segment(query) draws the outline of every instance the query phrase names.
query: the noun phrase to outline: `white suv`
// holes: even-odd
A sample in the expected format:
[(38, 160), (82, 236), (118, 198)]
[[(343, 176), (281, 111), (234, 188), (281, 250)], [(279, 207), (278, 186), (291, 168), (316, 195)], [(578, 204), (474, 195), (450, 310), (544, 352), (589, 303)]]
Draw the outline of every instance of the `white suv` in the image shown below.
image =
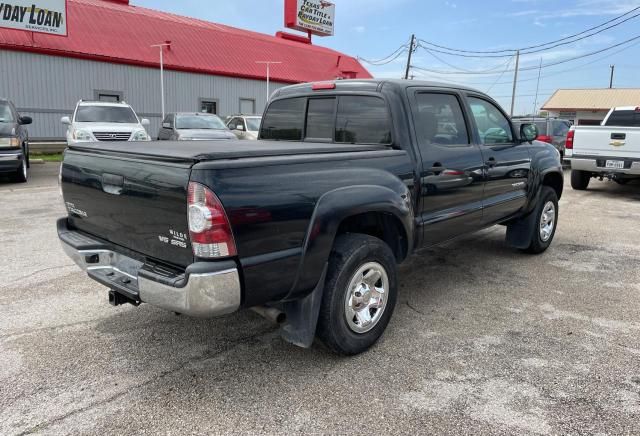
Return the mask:
[(77, 103), (72, 120), (68, 117), (62, 117), (61, 122), (68, 126), (66, 137), (69, 145), (85, 142), (110, 141), (151, 141), (150, 137), (144, 127), (150, 125), (147, 119), (139, 119), (134, 110), (125, 102), (108, 102), (86, 101), (81, 100)]

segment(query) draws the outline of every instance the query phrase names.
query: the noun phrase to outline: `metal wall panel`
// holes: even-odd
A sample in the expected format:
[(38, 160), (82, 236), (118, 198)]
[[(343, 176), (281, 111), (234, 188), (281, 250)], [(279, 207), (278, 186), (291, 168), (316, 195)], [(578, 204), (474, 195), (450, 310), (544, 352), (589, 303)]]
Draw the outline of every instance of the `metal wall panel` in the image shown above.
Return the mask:
[[(140, 117), (149, 118), (151, 125), (148, 130), (151, 136), (155, 138), (161, 123), (161, 106), (159, 69), (154, 69), (22, 52), (0, 50), (0, 96), (11, 99), (24, 115), (32, 116), (35, 122), (28, 128), (31, 138), (64, 138), (66, 128), (60, 124), (60, 117), (72, 114), (78, 99), (94, 99), (95, 90), (121, 91), (124, 98), (136, 111)], [(266, 81), (170, 71), (165, 70), (165, 92), (166, 112), (187, 111), (199, 111), (199, 99), (212, 99), (218, 101), (218, 114), (222, 116), (237, 113), (241, 98), (255, 99), (257, 113), (263, 112), (266, 101)], [(271, 82), (271, 92), (285, 84)]]

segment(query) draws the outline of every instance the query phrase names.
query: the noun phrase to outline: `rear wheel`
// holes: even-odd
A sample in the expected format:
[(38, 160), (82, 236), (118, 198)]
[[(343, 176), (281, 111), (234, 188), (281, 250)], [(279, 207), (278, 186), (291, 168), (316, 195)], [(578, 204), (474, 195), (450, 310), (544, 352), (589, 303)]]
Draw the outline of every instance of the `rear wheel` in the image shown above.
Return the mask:
[(316, 335), (328, 348), (339, 354), (352, 355), (365, 351), (375, 343), (383, 333), (390, 319), (395, 306), (397, 294), (395, 257), (387, 244), (377, 238), (361, 234), (348, 234), (337, 237), (330, 259)]
[(540, 196), (540, 200), (535, 212), (536, 219), (535, 224), (532, 228), (533, 232), (530, 245), (523, 251), (533, 254), (538, 254), (544, 252), (550, 245), (554, 237), (557, 225), (559, 212), (557, 195), (554, 189), (547, 186), (543, 186)]
[(591, 173), (586, 171), (572, 170), (571, 173), (571, 185), (574, 190), (586, 190), (589, 184), (591, 177)]

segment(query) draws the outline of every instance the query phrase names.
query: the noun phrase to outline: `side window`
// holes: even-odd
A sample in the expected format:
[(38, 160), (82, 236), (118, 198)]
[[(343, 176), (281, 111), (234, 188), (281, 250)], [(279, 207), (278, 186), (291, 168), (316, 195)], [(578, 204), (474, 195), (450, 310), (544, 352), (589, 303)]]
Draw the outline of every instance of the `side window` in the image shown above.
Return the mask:
[(421, 144), (457, 145), (470, 144), (469, 137), (464, 117), (459, 101), (455, 96), (450, 94), (428, 93), (419, 93), (416, 95), (417, 107), (417, 113), (415, 114), (417, 133)]
[(246, 128), (245, 123), (243, 118), (237, 118), (236, 121), (236, 126), (242, 126), (243, 130), (247, 131), (246, 130)]
[(554, 136), (566, 136), (570, 128), (570, 124), (566, 122), (562, 121), (554, 121)]
[(478, 131), (479, 136), (482, 144), (486, 145), (514, 143), (514, 140), (509, 121), (495, 105), (487, 101), (473, 97), (468, 98), (471, 109)]
[(332, 141), (334, 129), (335, 111), (335, 98), (310, 98), (308, 101), (306, 126), (305, 133), (305, 138), (310, 140), (317, 139)]
[(305, 108), (306, 98), (294, 98), (278, 100), (270, 104), (265, 114), (260, 133), (260, 138), (270, 140), (281, 140), (298, 141), (302, 139), (302, 130), (304, 123)]
[(383, 99), (377, 97), (363, 96), (341, 96), (338, 101), (337, 116), (335, 132), (335, 142), (342, 143), (375, 144), (391, 144), (391, 123), (389, 113), (386, 105)]

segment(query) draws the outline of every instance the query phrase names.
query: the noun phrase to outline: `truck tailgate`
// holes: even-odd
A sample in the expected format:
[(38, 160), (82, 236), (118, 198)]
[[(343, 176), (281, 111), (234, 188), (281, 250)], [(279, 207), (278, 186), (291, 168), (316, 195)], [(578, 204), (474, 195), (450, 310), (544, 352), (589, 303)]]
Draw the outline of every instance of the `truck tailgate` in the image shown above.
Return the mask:
[(66, 152), (61, 172), (61, 179), (65, 205), (69, 214), (68, 220), (71, 227), (133, 251), (141, 256), (184, 267), (194, 262), (189, 239), (187, 216), (187, 190), (191, 168), (195, 161), (187, 159), (163, 160), (140, 156), (126, 157), (115, 155), (91, 153), (70, 149)]
[(598, 126), (578, 126), (575, 130), (573, 155), (588, 156), (618, 157), (623, 158), (640, 158), (640, 128), (632, 127)]

